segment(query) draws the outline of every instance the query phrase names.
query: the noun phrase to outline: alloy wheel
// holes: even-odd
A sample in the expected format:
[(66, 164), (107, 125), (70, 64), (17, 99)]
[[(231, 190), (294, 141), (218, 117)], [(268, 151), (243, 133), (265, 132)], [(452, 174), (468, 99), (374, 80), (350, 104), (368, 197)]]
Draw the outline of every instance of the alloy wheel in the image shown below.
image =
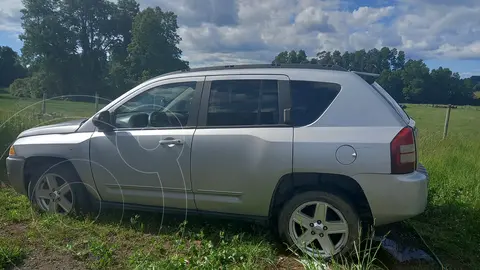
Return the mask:
[(41, 209), (43, 211), (52, 213), (67, 214), (72, 211), (74, 202), (74, 198), (72, 190), (68, 182), (59, 175), (52, 173), (48, 173), (43, 175), (41, 179), (37, 183), (35, 187), (34, 194), (34, 198), (37, 204)]
[(328, 203), (319, 201), (312, 201), (303, 204), (296, 208), (291, 215), (289, 222), (289, 233), (291, 238), (296, 246), (305, 253), (310, 256), (328, 258), (339, 253), (347, 243), (349, 231), (348, 228), (348, 223), (340, 211)]

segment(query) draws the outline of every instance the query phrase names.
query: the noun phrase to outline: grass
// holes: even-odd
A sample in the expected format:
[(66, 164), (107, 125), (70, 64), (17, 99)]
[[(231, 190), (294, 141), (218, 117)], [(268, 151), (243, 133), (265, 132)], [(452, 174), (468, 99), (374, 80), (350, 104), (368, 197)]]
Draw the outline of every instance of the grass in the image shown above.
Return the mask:
[(12, 239), (1, 235), (0, 240), (0, 270), (9, 267), (13, 267), (18, 264), (22, 262), (27, 256), (27, 252), (25, 248), (16, 238)]
[[(76, 117), (87, 117), (93, 114), (95, 111), (94, 97), (91, 98), (91, 102), (74, 102), (61, 100), (68, 97), (54, 97), (46, 100), (46, 113), (51, 113), (57, 115)], [(42, 107), (42, 99), (19, 99), (8, 94), (0, 92), (0, 114), (15, 112), (22, 110), (29, 112), (40, 112)]]
[[(2, 217), (1, 223), (11, 228), (19, 224), (25, 224), (24, 233), (28, 236), (22, 246), (43, 246), (57, 253), (82, 263), (89, 269), (218, 269), (224, 267), (230, 269), (250, 269), (258, 267), (265, 268), (275, 263), (275, 249), (269, 240), (265, 229), (248, 224), (236, 224), (214, 220), (189, 219), (187, 223), (173, 217), (162, 224), (160, 214), (144, 213), (140, 217), (137, 213), (127, 212), (122, 221), (120, 211), (113, 211), (104, 215), (98, 220), (94, 220), (87, 217), (66, 217), (54, 215), (42, 214), (31, 211), (25, 198), (18, 196), (10, 189), (0, 189), (0, 201)], [(17, 213), (12, 212), (14, 208), (18, 211), (22, 211), (23, 219), (19, 219)], [(12, 238), (22, 238), (21, 233), (17, 232)], [(14, 206), (7, 206), (13, 197), (15, 201)]]
[(462, 266), (468, 269), (475, 269), (480, 267), (480, 197), (480, 138), (480, 111), (468, 109), (452, 109), (447, 139), (442, 140), (445, 109), (430, 108), (423, 106), (409, 106), (408, 111), (415, 118), (420, 129), (420, 159), (429, 171), (431, 180), (429, 187), (429, 203), (427, 211), (422, 215), (412, 220), (411, 223), (417, 228), (443, 260), (453, 268), (457, 269)]
[[(168, 215), (161, 223), (162, 218), (159, 214), (127, 212), (122, 218), (122, 213), (114, 211), (106, 213), (97, 220), (87, 217), (63, 217), (37, 213), (31, 210), (28, 200), (8, 188), (0, 188), (0, 269), (23, 262), (29, 268), (37, 268), (43, 257), (56, 258), (70, 265), (78, 265), (77, 269), (257, 269), (312, 269), (324, 263), (306, 258), (297, 258), (287, 255), (268, 229), (251, 224), (211, 219), (189, 218), (186, 224), (183, 219)], [(429, 107), (425, 105), (408, 105), (407, 112), (416, 120), (419, 131), (419, 157), (430, 173), (428, 208), (425, 213), (409, 221), (421, 234), (443, 263), (450, 269), (480, 269), (480, 167), (480, 109), (469, 107), (452, 108), (447, 139), (442, 140), (445, 109)], [(45, 121), (56, 121), (63, 117), (89, 116), (93, 113), (93, 103), (80, 103), (64, 101), (48, 101), (47, 112), (52, 112), (52, 116), (38, 117), (40, 107), (36, 106), (0, 125), (0, 146), (7, 147), (22, 130)], [(31, 100), (20, 101), (0, 93), (0, 123), (12, 116), (17, 109), (35, 102)], [(331, 269), (372, 269), (358, 263), (359, 259), (352, 262), (331, 264)], [(44, 266), (48, 268), (54, 262), (48, 261)], [(4, 163), (1, 159), (0, 174)], [(38, 264), (30, 265), (35, 260)]]

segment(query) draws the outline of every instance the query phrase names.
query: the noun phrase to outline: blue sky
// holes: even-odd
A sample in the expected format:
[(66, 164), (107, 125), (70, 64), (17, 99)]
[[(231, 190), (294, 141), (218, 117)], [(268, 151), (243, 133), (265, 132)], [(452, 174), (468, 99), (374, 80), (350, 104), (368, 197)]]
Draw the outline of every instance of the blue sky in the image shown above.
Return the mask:
[[(279, 51), (303, 48), (310, 57), (323, 50), (352, 51), (362, 49), (380, 48), (384, 46), (395, 47), (406, 52), (407, 57), (424, 60), (430, 68), (447, 67), (459, 73), (464, 77), (480, 74), (480, 5), (480, 1), (475, 0), (293, 0), (138, 0), (143, 8), (150, 6), (159, 6), (164, 9), (174, 11), (178, 16), (182, 40), (180, 47), (183, 51), (183, 57), (194, 66), (221, 64), (258, 63), (270, 62)], [(7, 45), (19, 51), (22, 45), (17, 34), (21, 33), (20, 18), (21, 0), (0, 0), (0, 45)]]

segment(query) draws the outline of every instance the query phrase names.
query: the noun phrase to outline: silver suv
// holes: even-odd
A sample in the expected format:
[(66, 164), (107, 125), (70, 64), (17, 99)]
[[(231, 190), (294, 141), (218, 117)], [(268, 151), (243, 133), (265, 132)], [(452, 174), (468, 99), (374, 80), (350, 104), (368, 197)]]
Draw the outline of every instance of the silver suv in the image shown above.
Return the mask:
[(143, 83), (114, 100), (91, 118), (29, 129), (20, 134), (11, 148), (7, 163), (9, 182), (17, 192), (27, 195), (40, 210), (66, 214), (96, 205), (138, 209), (176, 210), (186, 213), (205, 213), (267, 221), (286, 243), (314, 256), (329, 257), (347, 252), (358, 238), (363, 224), (383, 225), (409, 218), (424, 212), (427, 201), (427, 171), (418, 163), (415, 123), (380, 85), (374, 82), (373, 74), (351, 72), (335, 66), (307, 65), (248, 65), (194, 69), (166, 74)]

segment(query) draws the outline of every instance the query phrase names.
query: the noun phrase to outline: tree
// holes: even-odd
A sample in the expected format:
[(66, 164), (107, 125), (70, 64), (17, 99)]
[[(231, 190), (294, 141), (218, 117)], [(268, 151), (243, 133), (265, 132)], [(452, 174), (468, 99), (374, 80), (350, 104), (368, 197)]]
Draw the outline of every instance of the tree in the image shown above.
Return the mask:
[(464, 79), (462, 80), (458, 72), (456, 72), (452, 74), (450, 86), (451, 84), (451, 88), (449, 92), (449, 100), (448, 100), (450, 104), (455, 104), (462, 105), (469, 104), (472, 100), (474, 96), (474, 92), (469, 81)]
[(109, 89), (107, 97), (114, 97), (119, 95), (135, 85), (137, 81), (129, 77), (129, 63), (127, 62), (128, 54), (128, 46), (132, 40), (132, 26), (135, 16), (140, 12), (139, 5), (135, 0), (119, 0), (117, 4), (117, 8), (114, 13), (113, 21), (116, 27), (115, 31), (118, 36), (110, 50), (110, 58), (108, 64), (108, 72), (106, 80)]
[(306, 53), (304, 50), (299, 50), (297, 54), (297, 62), (300, 63), (307, 63), (308, 61)]
[(70, 31), (69, 26), (62, 12), (63, 2), (52, 0), (23, 0), (24, 7), (21, 11), (22, 15), (22, 26), (24, 30), (20, 37), (24, 44), (21, 50), (23, 61), (29, 68), (31, 73), (42, 71), (42, 84), (31, 88), (45, 89), (49, 94), (56, 95), (62, 94), (64, 89), (74, 89), (76, 84), (72, 74), (75, 74), (78, 64), (76, 57), (76, 40)]
[(293, 50), (289, 52), (288, 57), (289, 60), (287, 61), (290, 63), (298, 63), (299, 61), (298, 62), (297, 52), (294, 50)]
[(447, 68), (440, 67), (437, 69), (433, 69), (430, 74), (431, 80), (428, 86), (425, 90), (425, 94), (429, 102), (435, 104), (447, 103), (451, 96), (450, 92), (453, 86), (452, 83), (452, 76), (453, 74), (451, 70)]
[(188, 67), (188, 63), (180, 59), (181, 51), (177, 46), (180, 40), (176, 16), (171, 12), (164, 12), (159, 8), (148, 8), (140, 13), (139, 3), (135, 0), (24, 0), (25, 7), (22, 11), (22, 25), (24, 32), (20, 37), (24, 43), (22, 50), (22, 57), (29, 70), (32, 79), (19, 82), (14, 89), (19, 89), (19, 85), (28, 85), (32, 96), (40, 93), (31, 89), (43, 89), (49, 96), (67, 94), (92, 95), (96, 92), (105, 97), (117, 96), (138, 82), (154, 75)]
[(391, 64), (390, 60), (392, 56), (392, 51), (387, 47), (383, 47), (380, 51), (380, 62), (379, 69), (380, 71), (391, 70)]
[(402, 79), (404, 83), (403, 93), (407, 101), (417, 103), (425, 103), (425, 98), (424, 91), (429, 82), (429, 69), (426, 65), (422, 60), (408, 60), (402, 72)]
[(140, 11), (139, 4), (134, 0), (118, 0), (117, 7), (115, 11), (113, 20), (116, 26), (115, 32), (120, 36), (116, 43), (112, 47), (112, 60), (121, 63), (127, 58), (128, 54), (128, 46), (131, 42), (132, 38), (132, 25), (135, 17)]
[(332, 55), (332, 60), (333, 64), (340, 66), (343, 66), (343, 61), (342, 56), (340, 52), (341, 51), (335, 50)]
[(402, 79), (402, 73), (400, 70), (396, 71), (393, 71), (386, 69), (381, 74), (377, 81), (397, 102), (403, 102), (405, 99), (403, 92), (404, 85), (404, 81)]
[(364, 61), (365, 64), (363, 72), (364, 71), (377, 74), (381, 73), (382, 69), (381, 70), (382, 62), (380, 52), (378, 49), (375, 48), (368, 51), (366, 57), (366, 61)]
[(0, 88), (7, 87), (17, 78), (22, 78), (26, 75), (26, 71), (24, 67), (20, 63), (19, 57), (17, 53), (11, 48), (7, 46), (0, 46)]
[[(333, 64), (341, 66), (348, 70), (376, 73), (380, 74), (376, 81), (398, 102), (429, 103), (476, 104), (474, 91), (480, 91), (480, 76), (473, 76), (468, 79), (461, 79), (458, 73), (454, 73), (447, 68), (441, 68), (430, 71), (422, 60), (411, 60), (406, 61), (405, 53), (394, 48), (383, 47), (379, 50), (375, 48), (368, 51), (362, 50), (351, 52), (346, 51), (342, 53), (337, 50), (332, 52), (328, 51), (324, 51), (318, 52), (315, 58), (310, 59), (310, 64)], [(298, 53), (285, 51), (278, 54), (275, 58), (274, 62), (285, 63), (291, 63), (293, 58), (298, 60), (301, 50)]]
[(286, 51), (282, 51), (284, 52), (280, 52), (275, 58), (272, 62), (272, 64), (276, 63), (281, 64), (288, 63), (289, 59), (288, 56), (288, 52)]
[(333, 63), (332, 53), (328, 51), (324, 51), (317, 53), (318, 63), (322, 65), (332, 65)]
[(160, 7), (154, 8), (147, 8), (139, 13), (134, 20), (132, 30), (132, 41), (128, 47), (129, 57), (128, 59), (131, 76), (137, 80), (143, 80), (150, 76), (157, 75), (168, 72), (188, 68), (188, 62), (184, 61), (180, 59), (182, 51), (177, 46), (181, 40), (177, 32), (178, 27), (177, 20), (177, 16), (172, 12), (164, 12)]
[(299, 50), (298, 52), (294, 50), (289, 51), (291, 52), (286, 51), (280, 52), (275, 58), (272, 62), (272, 63), (285, 64), (292, 64), (307, 63), (308, 59), (306, 54), (304, 50)]
[(348, 70), (351, 70), (353, 67), (353, 55), (346, 51), (342, 56), (342, 64), (341, 66)]
[(394, 70), (399, 70), (404, 68), (405, 64), (405, 53), (403, 51), (399, 51), (397, 56), (395, 57), (393, 62), (392, 65)]
[(107, 0), (69, 0), (63, 2), (61, 11), (69, 28), (71, 34), (75, 40), (79, 50), (80, 67), (77, 74), (82, 84), (79, 90), (84, 94), (94, 95), (96, 92), (105, 95), (106, 86), (104, 79), (107, 74), (107, 52), (110, 51), (115, 44), (120, 42), (120, 37), (118, 33), (114, 18), (118, 11), (115, 4)]

